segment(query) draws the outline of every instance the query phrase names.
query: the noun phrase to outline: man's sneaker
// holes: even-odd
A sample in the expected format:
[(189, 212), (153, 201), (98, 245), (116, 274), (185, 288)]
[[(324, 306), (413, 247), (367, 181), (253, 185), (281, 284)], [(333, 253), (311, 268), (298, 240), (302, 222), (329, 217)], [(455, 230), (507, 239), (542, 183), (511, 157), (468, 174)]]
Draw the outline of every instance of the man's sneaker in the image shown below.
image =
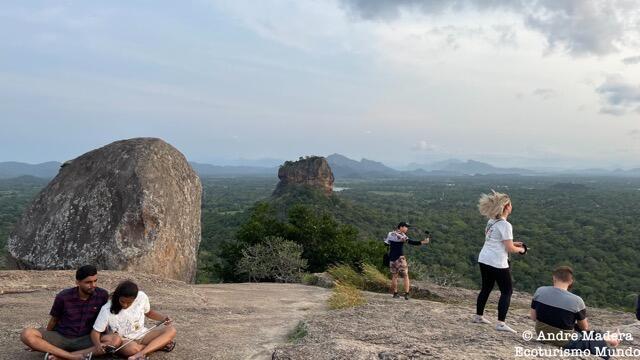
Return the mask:
[(398, 293), (396, 291), (393, 295), (393, 298), (396, 299), (400, 297)]
[(517, 333), (517, 331), (511, 328), (503, 322), (499, 322), (496, 326), (496, 330), (498, 331), (502, 331), (514, 333)]
[(472, 321), (473, 323), (486, 324), (491, 324), (491, 322), (483, 317), (484, 316), (479, 315), (475, 315)]
[(405, 293), (404, 295), (404, 299), (407, 300), (411, 299), (410, 298), (409, 293)]

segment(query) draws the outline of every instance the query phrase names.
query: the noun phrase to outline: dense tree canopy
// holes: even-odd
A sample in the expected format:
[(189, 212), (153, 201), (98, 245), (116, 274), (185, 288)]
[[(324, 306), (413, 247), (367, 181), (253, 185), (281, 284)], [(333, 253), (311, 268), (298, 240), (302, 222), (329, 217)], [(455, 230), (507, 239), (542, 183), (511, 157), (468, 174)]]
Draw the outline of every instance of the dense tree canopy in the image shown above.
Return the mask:
[[(488, 176), (470, 177), (339, 181), (336, 185), (347, 189), (330, 198), (318, 197), (303, 190), (277, 199), (270, 198), (277, 179), (261, 178), (203, 179), (202, 241), (199, 256), (198, 282), (232, 281), (239, 278), (235, 268), (243, 247), (258, 243), (268, 236), (278, 236), (301, 245), (310, 271), (321, 271), (330, 263), (345, 262), (354, 264), (366, 260), (378, 266), (383, 236), (400, 221), (409, 221), (417, 226), (410, 235), (421, 237), (424, 230), (432, 231), (434, 241), (426, 247), (407, 247), (409, 259), (423, 264), (427, 272), (456, 272), (461, 286), (477, 287), (480, 281), (476, 260), (484, 240), (483, 232), (485, 221), (477, 211), (477, 198), (491, 189), (510, 193), (515, 210), (509, 220), (514, 225), (514, 238), (525, 242), (532, 250), (525, 256), (511, 256), (515, 289), (533, 292), (537, 286), (550, 284), (550, 273), (556, 265), (569, 265), (574, 267), (577, 279), (574, 291), (583, 297), (589, 306), (604, 306), (631, 308), (640, 287), (640, 279), (637, 275), (640, 263), (640, 179), (607, 178), (498, 177)], [(3, 249), (11, 229), (30, 200), (47, 181), (18, 181), (0, 182), (0, 243)]]

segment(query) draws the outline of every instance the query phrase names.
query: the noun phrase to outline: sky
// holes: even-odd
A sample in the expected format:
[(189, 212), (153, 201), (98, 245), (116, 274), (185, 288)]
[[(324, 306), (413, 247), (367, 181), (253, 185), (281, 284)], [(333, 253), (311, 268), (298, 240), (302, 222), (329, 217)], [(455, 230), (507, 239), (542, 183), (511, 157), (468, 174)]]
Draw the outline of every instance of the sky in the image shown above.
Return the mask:
[(357, 159), (368, 158), (399, 167), (409, 163), (428, 163), (451, 158), (483, 161), (499, 166), (578, 168), (640, 168), (640, 2), (629, 0), (336, 0), (64, 1), (9, 1), (0, 6), (0, 161), (42, 162), (67, 160), (117, 140), (135, 137), (160, 137), (177, 148), (191, 161), (231, 165), (242, 159), (296, 159), (300, 156), (338, 153)]

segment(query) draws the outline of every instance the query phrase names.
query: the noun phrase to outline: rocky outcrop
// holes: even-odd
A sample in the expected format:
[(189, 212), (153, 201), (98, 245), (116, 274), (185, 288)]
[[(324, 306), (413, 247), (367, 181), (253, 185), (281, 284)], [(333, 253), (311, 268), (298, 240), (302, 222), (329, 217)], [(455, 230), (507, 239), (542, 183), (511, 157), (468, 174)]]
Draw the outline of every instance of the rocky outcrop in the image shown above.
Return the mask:
[(284, 193), (289, 189), (299, 186), (305, 186), (320, 190), (327, 195), (331, 195), (333, 190), (334, 176), (330, 167), (327, 161), (324, 157), (313, 156), (311, 157), (301, 158), (297, 161), (288, 161), (281, 165), (278, 172), (278, 176), (280, 180), (274, 192), (274, 195), (279, 195)]
[(193, 281), (195, 276), (197, 254), (201, 238), (200, 215), (202, 186), (199, 179), (182, 154), (176, 149), (162, 140), (153, 138), (137, 138), (116, 142), (92, 151), (64, 164), (57, 175), (40, 193), (26, 210), (8, 241), (9, 265), (21, 269), (73, 269), (84, 264), (94, 264), (101, 269), (123, 270), (146, 272), (173, 279)]

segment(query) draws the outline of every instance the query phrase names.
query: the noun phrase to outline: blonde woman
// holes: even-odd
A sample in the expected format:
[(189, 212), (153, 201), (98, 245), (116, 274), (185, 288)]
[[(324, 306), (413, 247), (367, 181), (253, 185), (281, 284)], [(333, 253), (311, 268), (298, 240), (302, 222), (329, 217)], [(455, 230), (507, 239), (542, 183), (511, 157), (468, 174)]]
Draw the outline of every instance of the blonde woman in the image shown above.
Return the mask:
[(512, 291), (512, 283), (510, 265), (508, 259), (508, 253), (526, 253), (526, 249), (521, 242), (514, 242), (512, 225), (506, 220), (513, 210), (511, 200), (507, 194), (499, 193), (492, 190), (492, 194), (482, 194), (479, 200), (478, 206), (480, 213), (488, 219), (485, 229), (485, 242), (478, 258), (482, 280), (482, 288), (477, 299), (477, 312), (472, 322), (490, 324), (483, 316), (485, 306), (496, 281), (501, 293), (498, 305), (498, 322), (496, 326), (497, 331), (517, 332), (504, 323), (509, 308)]

